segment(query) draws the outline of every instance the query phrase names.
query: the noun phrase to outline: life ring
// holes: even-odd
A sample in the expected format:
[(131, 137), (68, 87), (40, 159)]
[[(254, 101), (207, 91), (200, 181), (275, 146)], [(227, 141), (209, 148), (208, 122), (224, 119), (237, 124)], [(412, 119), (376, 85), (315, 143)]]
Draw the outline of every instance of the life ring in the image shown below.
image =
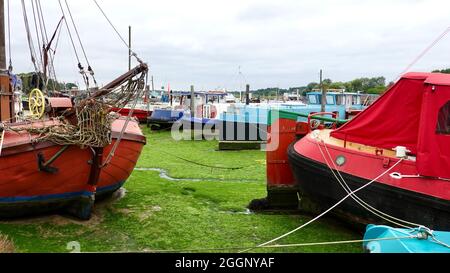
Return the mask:
[(31, 113), (31, 117), (34, 118), (39, 119), (43, 117), (44, 116), (45, 108), (45, 97), (41, 90), (40, 90), (36, 88), (31, 91), (29, 95), (29, 108)]

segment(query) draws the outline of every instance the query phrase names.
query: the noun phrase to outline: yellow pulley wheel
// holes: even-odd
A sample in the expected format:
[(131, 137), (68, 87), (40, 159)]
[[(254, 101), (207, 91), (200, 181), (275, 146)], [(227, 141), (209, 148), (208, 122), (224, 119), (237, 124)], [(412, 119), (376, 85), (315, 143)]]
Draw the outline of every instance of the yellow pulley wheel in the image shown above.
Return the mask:
[(30, 93), (29, 98), (29, 107), (31, 114), (32, 117), (38, 119), (42, 118), (44, 116), (45, 108), (45, 99), (44, 95), (41, 90), (37, 89), (33, 89)]

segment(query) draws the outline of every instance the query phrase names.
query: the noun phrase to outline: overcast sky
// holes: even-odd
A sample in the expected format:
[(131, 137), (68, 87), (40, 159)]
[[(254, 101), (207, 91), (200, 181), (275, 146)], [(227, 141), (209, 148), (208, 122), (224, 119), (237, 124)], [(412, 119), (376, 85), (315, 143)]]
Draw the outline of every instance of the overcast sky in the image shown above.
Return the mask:
[[(426, 0), (363, 0), (317, 0), (313, 1), (291, 0), (174, 0), (154, 1), (132, 0), (97, 0), (124, 37), (128, 40), (128, 25), (133, 27), (133, 49), (149, 65), (157, 88), (169, 84), (174, 89), (188, 89), (191, 84), (202, 90), (224, 88), (235, 91), (248, 82), (252, 88), (275, 87), (285, 88), (304, 85), (313, 81), (318, 81), (319, 70), (324, 69), (324, 77), (337, 81), (347, 81), (359, 77), (385, 76), (388, 81), (392, 80), (450, 25), (450, 1)], [(100, 83), (106, 83), (124, 72), (128, 65), (128, 50), (113, 31), (92, 0), (68, 0), (90, 62)], [(33, 70), (26, 37), (20, 0), (10, 0), (12, 56), (15, 73)], [(82, 82), (76, 67), (77, 63), (65, 27), (61, 35), (56, 54), (56, 66), (58, 81)], [(438, 68), (450, 67), (450, 37), (446, 37), (410, 70), (415, 71), (428, 71)], [(46, 20), (48, 35), (51, 36), (62, 14), (57, 0), (42, 0), (41, 3)], [(25, 0), (31, 26), (34, 27), (30, 0)], [(83, 66), (86, 62), (78, 46), (78, 50)], [(238, 73), (240, 65), (242, 76)]]

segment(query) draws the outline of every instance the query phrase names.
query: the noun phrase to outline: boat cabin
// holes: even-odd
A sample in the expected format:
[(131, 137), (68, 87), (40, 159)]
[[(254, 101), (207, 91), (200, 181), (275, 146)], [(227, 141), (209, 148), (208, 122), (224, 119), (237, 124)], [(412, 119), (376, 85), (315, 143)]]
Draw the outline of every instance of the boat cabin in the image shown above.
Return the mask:
[[(359, 93), (339, 91), (330, 91), (332, 92), (327, 92), (326, 97), (326, 105), (344, 105), (347, 111), (351, 109), (358, 109), (356, 110), (362, 109), (363, 105), (362, 100), (362, 95), (364, 94)], [(306, 94), (308, 104), (313, 105), (321, 105), (322, 93), (318, 91), (313, 91)]]

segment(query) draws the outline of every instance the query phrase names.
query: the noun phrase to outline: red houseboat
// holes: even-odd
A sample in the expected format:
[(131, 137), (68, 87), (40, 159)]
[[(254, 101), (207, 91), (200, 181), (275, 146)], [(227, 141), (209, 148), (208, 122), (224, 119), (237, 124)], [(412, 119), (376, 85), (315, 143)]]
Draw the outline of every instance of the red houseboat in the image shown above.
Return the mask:
[(271, 141), (277, 142), (272, 150), (267, 151), (268, 175), (268, 202), (276, 205), (296, 204), (300, 198), (300, 207), (307, 209), (315, 208), (316, 212), (327, 209), (344, 200), (333, 212), (346, 219), (360, 224), (393, 222), (406, 226), (422, 226), (446, 231), (450, 229), (450, 75), (435, 73), (407, 73), (381, 97), (365, 110), (337, 129), (323, 129), (310, 132), (310, 124), (298, 123), (294, 113), (281, 113), (271, 126)]

